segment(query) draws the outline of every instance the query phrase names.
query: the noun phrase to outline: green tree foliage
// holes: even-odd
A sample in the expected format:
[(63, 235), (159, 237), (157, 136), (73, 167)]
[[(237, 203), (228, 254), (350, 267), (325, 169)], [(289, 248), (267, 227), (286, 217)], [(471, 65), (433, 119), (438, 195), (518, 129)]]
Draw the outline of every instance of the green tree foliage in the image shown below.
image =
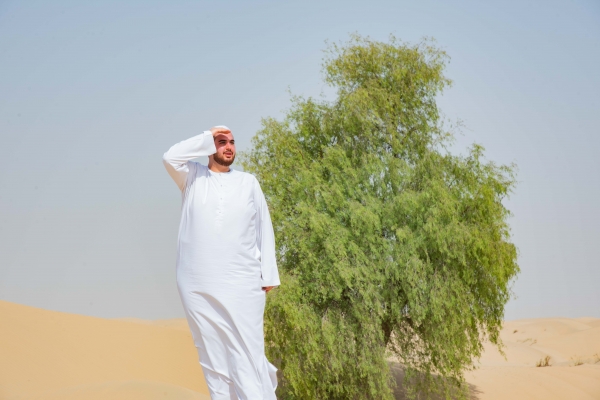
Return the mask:
[(346, 43), (331, 46), (323, 63), (326, 82), (338, 89), (335, 101), (295, 98), (284, 120), (265, 119), (253, 142), (253, 148), (242, 157), (245, 169), (257, 176), (268, 200), (276, 233), (282, 286), (268, 295), (265, 326), (267, 354), (283, 372), (278, 394), (281, 399), (392, 399), (392, 384), (387, 360), (393, 355), (407, 371), (406, 383), (413, 388), (443, 390), (448, 395), (451, 389), (464, 387), (463, 375), (480, 355), (484, 338), (501, 347), (499, 336), (505, 304), (510, 297), (510, 282), (518, 272), (515, 247), (510, 241), (507, 209), (501, 204), (514, 186), (513, 168), (483, 161), (483, 148), (475, 144), (466, 155), (454, 155), (445, 150), (453, 135), (445, 131), (435, 98), (451, 82), (442, 74), (448, 57), (428, 41), (409, 46), (391, 37), (388, 44), (354, 36)]

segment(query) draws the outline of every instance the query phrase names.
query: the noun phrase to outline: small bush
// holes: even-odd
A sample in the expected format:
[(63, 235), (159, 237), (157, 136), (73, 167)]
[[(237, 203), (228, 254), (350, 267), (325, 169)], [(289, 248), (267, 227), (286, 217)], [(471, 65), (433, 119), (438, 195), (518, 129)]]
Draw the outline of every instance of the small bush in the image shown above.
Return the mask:
[(547, 355), (536, 363), (536, 367), (547, 367), (551, 366), (550, 360), (551, 362), (551, 357)]
[(572, 366), (579, 366), (583, 364), (584, 364), (584, 362), (581, 357), (573, 357), (571, 358), (572, 362)]

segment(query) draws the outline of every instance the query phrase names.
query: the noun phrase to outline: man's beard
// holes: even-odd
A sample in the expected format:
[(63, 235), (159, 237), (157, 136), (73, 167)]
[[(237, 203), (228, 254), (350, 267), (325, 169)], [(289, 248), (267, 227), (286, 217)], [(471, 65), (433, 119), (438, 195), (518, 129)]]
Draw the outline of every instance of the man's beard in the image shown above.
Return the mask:
[(234, 162), (235, 158), (235, 153), (234, 153), (232, 158), (229, 160), (222, 158), (216, 153), (213, 156), (214, 161), (218, 164), (223, 166), (228, 167)]

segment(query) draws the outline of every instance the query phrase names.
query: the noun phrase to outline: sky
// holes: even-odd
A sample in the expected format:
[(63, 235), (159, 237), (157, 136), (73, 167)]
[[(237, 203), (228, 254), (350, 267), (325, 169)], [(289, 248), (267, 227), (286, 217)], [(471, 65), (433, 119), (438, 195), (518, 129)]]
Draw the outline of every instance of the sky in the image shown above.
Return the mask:
[(232, 128), (239, 151), (251, 148), (250, 140), (266, 117), (282, 118), (290, 105), (290, 94), (332, 99), (336, 93), (323, 82), (321, 64), (327, 44), (347, 40), (352, 32), (386, 42), (390, 34), (411, 44), (430, 36), (452, 57), (445, 74), (454, 82), (437, 101), (446, 119), (465, 124), (452, 149), (457, 154), (475, 142), (484, 146), (488, 161), (518, 165), (518, 185), (506, 205), (511, 211), (512, 239), (518, 248), (521, 272), (513, 284), (514, 297), (506, 306), (505, 319), (600, 316), (600, 78), (600, 3), (596, 0), (546, 1), (325, 1), (0, 1), (0, 299), (55, 310), (110, 318), (129, 317), (156, 319), (184, 317), (175, 282), (175, 255), (181, 196), (164, 169), (161, 156), (171, 145), (222, 123)]

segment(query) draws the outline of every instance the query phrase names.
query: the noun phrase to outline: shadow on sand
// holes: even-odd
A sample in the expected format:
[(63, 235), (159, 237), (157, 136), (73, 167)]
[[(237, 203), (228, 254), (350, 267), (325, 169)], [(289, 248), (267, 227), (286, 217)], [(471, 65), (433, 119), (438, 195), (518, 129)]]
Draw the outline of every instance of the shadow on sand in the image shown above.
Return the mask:
[[(394, 396), (396, 400), (407, 400), (406, 391), (404, 384), (404, 371), (400, 365), (396, 363), (390, 363), (390, 368), (395, 381), (396, 381), (397, 385), (394, 391)], [(475, 385), (468, 384), (469, 388), (469, 393), (468, 400), (478, 400), (481, 392)], [(432, 400), (445, 400), (445, 397), (436, 394), (431, 397)], [(425, 396), (417, 396), (417, 400), (420, 400), (426, 398)]]

